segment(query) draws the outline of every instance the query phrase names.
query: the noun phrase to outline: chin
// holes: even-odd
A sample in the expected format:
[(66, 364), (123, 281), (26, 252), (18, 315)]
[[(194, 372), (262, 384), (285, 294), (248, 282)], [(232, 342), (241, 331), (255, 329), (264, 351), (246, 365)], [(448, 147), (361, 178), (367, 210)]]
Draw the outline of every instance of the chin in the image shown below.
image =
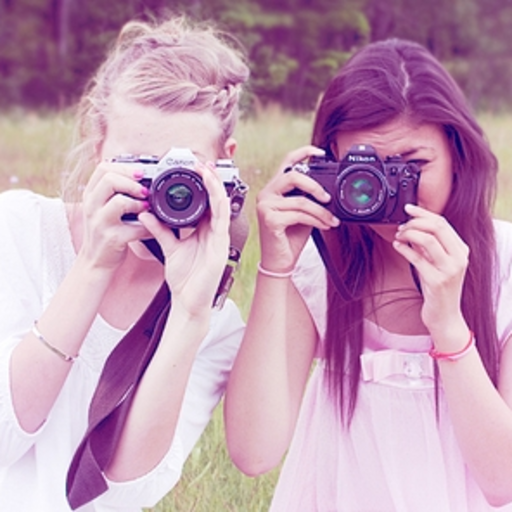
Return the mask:
[(131, 251), (138, 259), (146, 261), (155, 261), (155, 257), (153, 255), (146, 247), (141, 241), (135, 241), (128, 244)]
[(394, 241), (398, 226), (395, 224), (369, 224), (369, 227), (379, 236), (386, 241), (390, 243)]

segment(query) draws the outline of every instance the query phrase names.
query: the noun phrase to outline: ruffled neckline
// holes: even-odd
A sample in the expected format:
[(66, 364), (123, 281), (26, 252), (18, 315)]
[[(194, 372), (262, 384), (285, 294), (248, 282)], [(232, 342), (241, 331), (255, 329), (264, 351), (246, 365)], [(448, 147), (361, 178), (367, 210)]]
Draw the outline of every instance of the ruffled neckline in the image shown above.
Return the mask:
[(432, 346), (431, 336), (427, 334), (410, 335), (394, 333), (387, 330), (368, 319), (364, 319), (364, 344), (365, 348), (372, 350), (391, 349), (409, 352), (427, 352)]

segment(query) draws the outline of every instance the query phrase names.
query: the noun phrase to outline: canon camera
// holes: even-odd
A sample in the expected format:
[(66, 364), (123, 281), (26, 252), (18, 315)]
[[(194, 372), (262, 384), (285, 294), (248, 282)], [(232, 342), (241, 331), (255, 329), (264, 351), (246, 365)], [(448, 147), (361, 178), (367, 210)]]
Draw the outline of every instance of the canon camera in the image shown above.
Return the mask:
[[(184, 148), (173, 148), (160, 159), (154, 156), (136, 155), (121, 155), (114, 158), (114, 162), (137, 165), (137, 169), (143, 169), (143, 177), (138, 181), (149, 190), (148, 201), (152, 212), (158, 219), (171, 228), (178, 229), (195, 226), (206, 212), (209, 204), (207, 191), (200, 175), (194, 170), (197, 159), (190, 149)], [(216, 169), (220, 175), (227, 193), (231, 200), (231, 211), (232, 217), (236, 217), (242, 209), (247, 187), (241, 180), (239, 176), (239, 171), (231, 159), (222, 159), (216, 161)], [(136, 214), (124, 214), (123, 220), (132, 221), (137, 220)]]
[[(406, 161), (399, 155), (387, 157), (382, 161), (372, 146), (363, 144), (357, 144), (352, 146), (345, 156), (339, 161), (329, 161), (324, 157), (312, 156), (308, 163), (299, 163), (285, 170), (296, 170), (306, 174), (322, 185), (332, 198), (328, 204), (321, 203), (341, 220), (362, 223), (403, 223), (409, 218), (404, 209), (404, 205), (408, 203), (416, 204), (420, 169), (416, 164)], [(296, 188), (289, 195), (306, 195)]]

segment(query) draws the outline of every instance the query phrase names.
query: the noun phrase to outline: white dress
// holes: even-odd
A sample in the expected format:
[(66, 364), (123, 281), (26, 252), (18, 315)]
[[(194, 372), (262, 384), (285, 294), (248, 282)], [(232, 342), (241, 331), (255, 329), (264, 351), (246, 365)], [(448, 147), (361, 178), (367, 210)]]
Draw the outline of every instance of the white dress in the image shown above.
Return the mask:
[[(489, 506), (462, 458), (448, 413), (442, 388), (439, 389), (439, 419), (436, 418), (436, 406), (433, 364), (428, 352), (432, 344), (429, 336), (408, 336), (391, 333), (366, 320), (364, 326), (364, 349), (361, 359), (362, 373), (355, 413), (349, 430), (344, 430), (340, 424), (338, 412), (326, 390), (326, 374), (321, 354), (307, 387), (295, 433), (281, 473), (271, 507), (271, 512), (487, 512), (495, 510), (512, 512), (512, 504), (499, 509)], [(326, 328), (326, 286), (325, 269), (313, 245), (309, 244), (303, 253), (294, 277), (294, 282), (304, 299), (322, 338)], [(512, 223), (495, 222), (500, 260), (500, 275), (497, 318), (498, 336), (502, 342), (512, 331)]]
[[(124, 333), (97, 316), (59, 396), (45, 424), (36, 433), (28, 434), (19, 425), (13, 407), (10, 387), (9, 364), (13, 349), (41, 315), (74, 261), (75, 255), (64, 205), (60, 199), (43, 197), (27, 191), (11, 191), (0, 194), (0, 512), (70, 512), (65, 495), (66, 473), (73, 454), (86, 428), (88, 407), (105, 360)], [(209, 333), (200, 346), (190, 377), (172, 446), (159, 465), (146, 475), (133, 481), (118, 483), (109, 482), (109, 490), (91, 503), (80, 508), (80, 512), (140, 511), (142, 507), (153, 507), (179, 480), (184, 461), (204, 429), (223, 393), (228, 375), (241, 340), (244, 325), (238, 310), (229, 299), (222, 310), (213, 312)]]

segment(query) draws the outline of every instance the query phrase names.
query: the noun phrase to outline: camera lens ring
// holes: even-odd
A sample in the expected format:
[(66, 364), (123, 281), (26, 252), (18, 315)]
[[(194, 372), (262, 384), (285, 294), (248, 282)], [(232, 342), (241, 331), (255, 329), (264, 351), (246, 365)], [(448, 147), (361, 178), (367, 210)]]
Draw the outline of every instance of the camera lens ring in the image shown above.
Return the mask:
[(196, 225), (208, 207), (208, 195), (201, 177), (197, 172), (184, 168), (171, 168), (160, 173), (152, 182), (150, 192), (150, 201), (151, 209), (157, 218), (171, 228), (182, 228)]
[(360, 219), (371, 217), (378, 213), (384, 205), (388, 194), (388, 187), (383, 174), (379, 169), (373, 166), (362, 164), (358, 164), (349, 166), (342, 171), (337, 178), (335, 187), (338, 206), (345, 212), (351, 216)]

